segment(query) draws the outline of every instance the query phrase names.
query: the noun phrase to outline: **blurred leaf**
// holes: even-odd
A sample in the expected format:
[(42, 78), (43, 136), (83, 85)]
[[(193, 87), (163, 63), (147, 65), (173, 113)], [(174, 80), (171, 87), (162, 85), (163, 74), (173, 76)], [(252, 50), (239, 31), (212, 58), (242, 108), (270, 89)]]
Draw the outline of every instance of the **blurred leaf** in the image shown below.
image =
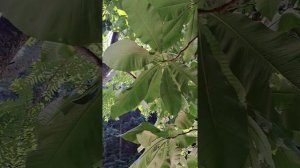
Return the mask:
[(29, 0), (25, 1), (21, 0), (0, 0), (0, 12), (14, 24), (18, 28), (26, 34), (37, 38), (40, 40), (60, 42), (75, 45), (85, 45), (85, 44), (101, 42), (101, 16), (100, 12), (101, 8), (101, 2), (97, 0), (84, 1), (78, 0), (47, 0), (42, 2), (38, 0)]
[[(101, 127), (100, 123), (101, 119), (101, 114), (99, 110), (101, 105), (101, 95), (100, 90), (94, 98), (85, 104), (76, 104), (72, 102), (61, 99), (61, 103), (58, 103), (56, 107), (53, 106), (56, 104), (51, 104), (51, 110), (55, 110), (55, 115), (52, 115), (51, 122), (49, 122), (40, 129), (38, 139), (38, 148), (29, 155), (27, 160), (26, 167), (34, 168), (38, 168), (42, 167), (47, 168), (52, 168), (54, 167), (59, 168), (72, 167), (77, 168), (86, 167), (90, 167), (101, 158)], [(68, 104), (69, 108), (61, 109), (65, 102)]]

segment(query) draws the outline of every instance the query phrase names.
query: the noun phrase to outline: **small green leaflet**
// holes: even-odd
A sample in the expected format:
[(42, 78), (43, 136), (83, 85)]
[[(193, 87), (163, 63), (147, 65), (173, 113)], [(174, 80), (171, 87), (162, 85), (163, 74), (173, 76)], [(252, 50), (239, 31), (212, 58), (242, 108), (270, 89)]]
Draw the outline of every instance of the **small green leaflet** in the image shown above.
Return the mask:
[(114, 118), (126, 113), (131, 110), (138, 106), (143, 99), (145, 98), (148, 92), (151, 81), (156, 72), (156, 71), (160, 69), (160, 66), (155, 66), (147, 70), (143, 71), (141, 75), (137, 78), (133, 85), (133, 87), (129, 90), (124, 91), (118, 98), (114, 105), (111, 108), (111, 117)]
[(168, 68), (165, 68), (164, 73), (163, 71), (162, 82), (160, 88), (160, 94), (163, 104), (165, 108), (170, 114), (175, 115), (180, 111), (182, 104), (182, 99), (181, 94), (179, 90), (177, 85), (173, 79), (173, 75)]
[(122, 71), (132, 71), (141, 69), (146, 65), (152, 61), (153, 57), (149, 54), (147, 50), (139, 46), (134, 42), (130, 40), (126, 39), (125, 39), (112, 44), (103, 54), (103, 62), (109, 66), (111, 68)]

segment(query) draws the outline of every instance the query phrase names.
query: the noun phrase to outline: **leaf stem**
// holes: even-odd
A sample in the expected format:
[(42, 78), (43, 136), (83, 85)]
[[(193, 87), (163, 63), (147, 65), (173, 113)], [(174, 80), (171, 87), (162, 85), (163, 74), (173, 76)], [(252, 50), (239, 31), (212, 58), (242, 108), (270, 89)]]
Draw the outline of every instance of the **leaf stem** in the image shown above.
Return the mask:
[(192, 40), (188, 42), (187, 46), (182, 49), (177, 55), (177, 56), (167, 61), (174, 61), (179, 58), (182, 53), (187, 49), (188, 49), (188, 48), (193, 41), (199, 37), (197, 36), (195, 36)]

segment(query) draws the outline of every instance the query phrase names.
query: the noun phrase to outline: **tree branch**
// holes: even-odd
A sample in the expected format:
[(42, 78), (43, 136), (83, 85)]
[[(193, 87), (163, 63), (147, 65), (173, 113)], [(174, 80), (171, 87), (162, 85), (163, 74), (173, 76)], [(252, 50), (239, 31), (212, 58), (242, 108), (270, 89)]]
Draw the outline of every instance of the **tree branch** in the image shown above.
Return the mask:
[(180, 56), (190, 45), (198, 36), (195, 36), (187, 45), (187, 46), (182, 49), (177, 55), (177, 56), (169, 60), (169, 61), (173, 61), (179, 58)]
[(234, 4), (238, 2), (240, 0), (233, 0), (229, 1), (229, 2), (222, 5), (218, 7), (211, 9), (206, 9), (208, 10), (202, 9), (198, 9), (198, 13), (199, 15), (203, 14), (212, 13), (221, 13), (223, 12)]

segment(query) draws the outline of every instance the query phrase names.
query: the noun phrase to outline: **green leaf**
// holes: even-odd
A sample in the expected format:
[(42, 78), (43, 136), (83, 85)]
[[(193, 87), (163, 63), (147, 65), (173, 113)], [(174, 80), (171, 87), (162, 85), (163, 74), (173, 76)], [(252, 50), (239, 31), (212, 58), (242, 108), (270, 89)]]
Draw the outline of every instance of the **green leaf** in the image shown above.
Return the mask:
[(277, 72), (281, 74), (293, 85), (299, 90), (300, 90), (300, 64), (300, 49), (299, 51), (300, 41), (294, 38), (290, 38), (281, 33), (275, 32), (270, 30), (262, 24), (257, 22), (252, 21), (245, 16), (237, 14), (227, 14), (221, 16), (213, 15), (208, 20), (208, 26), (219, 42), (222, 49), (226, 55), (229, 61), (231, 70), (240, 81), (246, 90), (248, 104), (264, 114), (268, 113), (271, 93), (269, 86), (269, 80), (273, 72)]
[(176, 42), (181, 38), (182, 34), (183, 25), (187, 22), (188, 14), (189, 14), (188, 12), (184, 12), (176, 18), (168, 21), (163, 22), (163, 26), (164, 25), (162, 30), (163, 36), (163, 41), (162, 39), (163, 44), (162, 44), (164, 49), (166, 49)]
[(162, 40), (163, 36), (162, 31), (163, 23), (158, 14), (152, 6), (146, 0), (140, 1), (142, 0), (124, 0), (122, 4), (124, 9), (128, 15), (128, 19), (129, 25), (134, 31), (137, 37), (143, 42), (150, 45), (152, 49), (160, 51), (162, 50)]
[(171, 62), (173, 63), (170, 63), (170, 67), (177, 72), (184, 78), (187, 80), (191, 80), (193, 83), (197, 85), (198, 84), (197, 71), (190, 71), (192, 70), (188, 67), (186, 65), (174, 62), (175, 63)]
[(180, 113), (179, 111), (177, 118), (176, 116), (175, 122), (176, 126), (181, 129), (187, 129), (191, 127), (192, 127), (194, 121), (194, 117), (193, 117), (187, 113), (186, 113), (182, 111)]
[(280, 20), (278, 26), (278, 30), (283, 32), (287, 32), (294, 28), (299, 28), (300, 26), (300, 15), (298, 11), (293, 10), (289, 10), (287, 11), (283, 14), (282, 15), (280, 18)]
[(153, 57), (149, 54), (147, 50), (139, 46), (134, 42), (130, 40), (125, 39), (112, 44), (103, 54), (103, 62), (113, 69), (123, 71), (132, 71), (141, 69), (146, 65), (152, 61)]
[(160, 68), (159, 66), (155, 66), (151, 68), (151, 69), (143, 71), (140, 75), (135, 81), (132, 88), (129, 89), (122, 93), (121, 94), (117, 99), (117, 100), (111, 108), (111, 118), (115, 118), (133, 109), (139, 105), (142, 100), (146, 97), (151, 81), (157, 70), (161, 69)]
[(187, 20), (188, 12), (181, 13), (179, 16), (170, 20), (165, 20), (159, 16), (158, 12), (148, 1), (132, 0), (124, 0), (122, 4), (124, 9), (128, 15), (128, 20), (129, 26), (133, 29), (138, 39), (139, 37), (141, 41), (146, 44), (149, 44), (151, 48), (157, 51), (162, 51), (167, 49), (179, 40), (182, 34), (182, 29)]
[(163, 73), (162, 80), (160, 88), (160, 94), (163, 104), (165, 108), (170, 114), (175, 115), (180, 111), (182, 104), (182, 99), (181, 94), (179, 90), (177, 85), (173, 79), (173, 74), (171, 74), (169, 68), (168, 70), (168, 66), (164, 71)]
[(162, 69), (158, 69), (152, 79), (149, 87), (148, 92), (145, 98), (145, 101), (149, 103), (154, 101), (154, 100), (160, 96), (160, 87), (162, 75)]
[(169, 167), (169, 163), (167, 161), (169, 158), (168, 153), (169, 147), (168, 149), (169, 143), (169, 141), (161, 138), (159, 138), (152, 142), (152, 145), (145, 149), (144, 153), (129, 167), (132, 168), (165, 168)]
[(0, 12), (14, 24), (18, 28), (26, 34), (37, 38), (40, 40), (60, 42), (75, 45), (83, 45), (91, 43), (97, 43), (101, 42), (101, 2), (97, 0), (86, 1), (76, 0), (46, 0), (42, 2), (38, 0), (30, 0), (26, 1), (20, 0), (0, 0)]
[(158, 136), (157, 136), (151, 132), (146, 130), (143, 131), (143, 132), (136, 135), (138, 141), (144, 148), (149, 147), (154, 140), (158, 138)]
[(261, 12), (263, 16), (265, 16), (270, 20), (272, 20), (273, 17), (278, 10), (279, 6), (281, 1), (279, 0), (255, 0), (256, 4), (256, 8)]
[(170, 1), (166, 0), (149, 0), (152, 6), (153, 5), (155, 9), (157, 9), (160, 15), (163, 20), (169, 20), (177, 18), (180, 15), (184, 12), (188, 11), (192, 2), (193, 1), (187, 0), (174, 0)]
[[(38, 145), (37, 149), (30, 153), (26, 163), (26, 167), (33, 168), (38, 168), (42, 167), (47, 168), (52, 168), (54, 167), (59, 168), (72, 167), (76, 168), (87, 167), (91, 167), (93, 164), (101, 159), (101, 127), (100, 123), (101, 119), (101, 114), (100, 110), (101, 106), (101, 95), (99, 90), (94, 98), (84, 104), (76, 104), (69, 100), (75, 99), (71, 97), (65, 100), (61, 99), (59, 103), (49, 105), (53, 114), (49, 114), (49, 118), (45, 125), (41, 127), (38, 137)], [(63, 108), (67, 103), (69, 108)], [(44, 112), (48, 114), (49, 110)]]
[(155, 135), (156, 135), (161, 132), (161, 131), (150, 123), (146, 122), (141, 123), (139, 126), (138, 126), (132, 129), (121, 135), (122, 138), (128, 141), (138, 144), (140, 144), (140, 143), (137, 138), (137, 135), (142, 133), (144, 131), (148, 131), (154, 134)]
[(223, 74), (220, 66), (212, 55), (210, 46), (209, 46), (207, 41), (201, 34), (200, 43), (200, 57), (201, 67), (199, 71), (199, 87), (200, 91), (199, 102), (199, 111), (200, 111), (198, 120), (199, 128), (199, 151), (200, 163), (203, 167), (214, 168), (239, 168), (244, 165), (248, 155), (249, 150), (248, 148), (249, 142), (248, 138), (247, 117), (247, 113), (240, 103), (236, 94), (232, 86), (228, 82)]

